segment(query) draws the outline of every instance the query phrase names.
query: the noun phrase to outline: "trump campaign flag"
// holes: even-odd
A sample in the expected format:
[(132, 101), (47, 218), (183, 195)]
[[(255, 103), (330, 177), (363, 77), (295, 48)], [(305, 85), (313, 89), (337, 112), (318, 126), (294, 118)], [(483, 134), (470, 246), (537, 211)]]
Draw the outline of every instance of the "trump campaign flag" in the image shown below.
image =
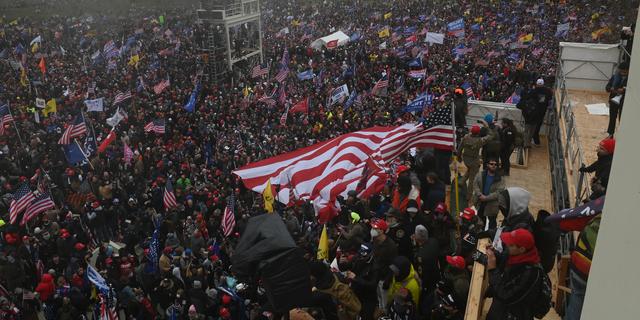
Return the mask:
[(439, 44), (443, 44), (445, 35), (441, 33), (439, 33), (427, 32), (425, 39), (425, 42)]
[(464, 25), (464, 20), (465, 19), (461, 18), (449, 23), (448, 23), (447, 27), (448, 33), (457, 37), (464, 37), (465, 32), (464, 31), (465, 23)]
[(348, 88), (346, 84), (343, 84), (343, 85), (337, 88), (336, 88), (331, 92), (328, 105), (330, 106), (340, 101), (345, 97), (349, 97), (349, 92)]
[(85, 104), (87, 108), (87, 112), (100, 112), (104, 111), (103, 108), (103, 98), (99, 98), (97, 99), (89, 100), (85, 100), (84, 103)]
[(308, 80), (313, 79), (315, 75), (314, 74), (312, 69), (309, 69), (309, 70), (302, 72), (301, 72), (297, 74), (297, 78), (302, 81), (304, 80)]

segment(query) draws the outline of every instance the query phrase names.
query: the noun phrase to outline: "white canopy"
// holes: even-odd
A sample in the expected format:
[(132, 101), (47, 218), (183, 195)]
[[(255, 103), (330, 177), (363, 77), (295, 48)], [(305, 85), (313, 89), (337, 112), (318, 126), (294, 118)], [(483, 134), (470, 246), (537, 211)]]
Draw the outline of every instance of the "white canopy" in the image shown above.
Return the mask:
[(321, 50), (323, 46), (326, 47), (326, 44), (331, 41), (336, 40), (338, 41), (338, 46), (346, 45), (349, 41), (350, 37), (341, 31), (336, 31), (336, 32), (316, 40), (311, 43), (311, 47), (316, 50)]

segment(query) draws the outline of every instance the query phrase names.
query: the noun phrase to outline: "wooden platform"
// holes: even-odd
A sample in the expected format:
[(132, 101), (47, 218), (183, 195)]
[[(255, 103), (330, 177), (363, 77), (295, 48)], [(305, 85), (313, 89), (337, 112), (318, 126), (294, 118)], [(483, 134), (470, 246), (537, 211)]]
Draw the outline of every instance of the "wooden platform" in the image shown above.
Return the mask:
[(583, 156), (586, 166), (596, 160), (596, 151), (599, 141), (608, 136), (607, 129), (609, 118), (607, 115), (593, 115), (588, 112), (585, 105), (589, 104), (604, 103), (608, 105), (608, 93), (604, 92), (597, 92), (577, 90), (568, 90), (570, 104), (573, 110), (576, 122), (576, 126), (578, 135), (583, 152)]

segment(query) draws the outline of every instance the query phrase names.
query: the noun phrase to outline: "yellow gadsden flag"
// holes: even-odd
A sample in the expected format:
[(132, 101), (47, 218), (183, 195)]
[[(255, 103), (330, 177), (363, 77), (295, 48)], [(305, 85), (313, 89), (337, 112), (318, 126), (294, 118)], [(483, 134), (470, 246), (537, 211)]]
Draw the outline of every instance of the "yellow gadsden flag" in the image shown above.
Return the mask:
[(140, 58), (138, 54), (131, 56), (130, 61), (129, 59), (128, 65), (137, 67), (140, 60)]
[(328, 260), (329, 256), (329, 245), (327, 231), (326, 224), (324, 224), (322, 232), (319, 241), (317, 253), (317, 259), (320, 260)]
[(383, 38), (391, 36), (390, 35), (390, 33), (389, 28), (386, 28), (378, 32), (379, 38)]
[(44, 116), (47, 117), (49, 113), (56, 113), (57, 111), (57, 107), (56, 100), (54, 99), (49, 99), (51, 100), (47, 101), (46, 105), (42, 112), (43, 112)]
[(274, 209), (274, 199), (271, 186), (270, 179), (269, 179), (265, 188), (263, 192), (264, 207), (267, 212), (269, 213), (273, 213)]

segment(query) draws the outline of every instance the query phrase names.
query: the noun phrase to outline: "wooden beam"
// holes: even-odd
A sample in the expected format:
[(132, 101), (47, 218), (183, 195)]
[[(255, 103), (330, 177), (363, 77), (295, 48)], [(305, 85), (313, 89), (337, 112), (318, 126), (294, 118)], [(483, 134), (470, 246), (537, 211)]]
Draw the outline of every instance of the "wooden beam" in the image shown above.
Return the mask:
[(569, 267), (570, 256), (566, 255), (561, 257), (557, 263), (557, 282), (555, 300), (554, 304), (556, 312), (560, 315), (564, 315), (564, 302), (566, 298), (566, 295), (571, 293), (571, 289), (567, 287), (567, 279), (568, 275)]
[[(464, 320), (479, 320), (483, 313), (484, 295), (488, 281), (486, 269), (484, 265), (477, 262), (474, 262), (470, 286)], [(486, 248), (489, 243), (489, 239), (483, 238), (478, 241), (477, 248), (480, 252), (486, 253)]]

